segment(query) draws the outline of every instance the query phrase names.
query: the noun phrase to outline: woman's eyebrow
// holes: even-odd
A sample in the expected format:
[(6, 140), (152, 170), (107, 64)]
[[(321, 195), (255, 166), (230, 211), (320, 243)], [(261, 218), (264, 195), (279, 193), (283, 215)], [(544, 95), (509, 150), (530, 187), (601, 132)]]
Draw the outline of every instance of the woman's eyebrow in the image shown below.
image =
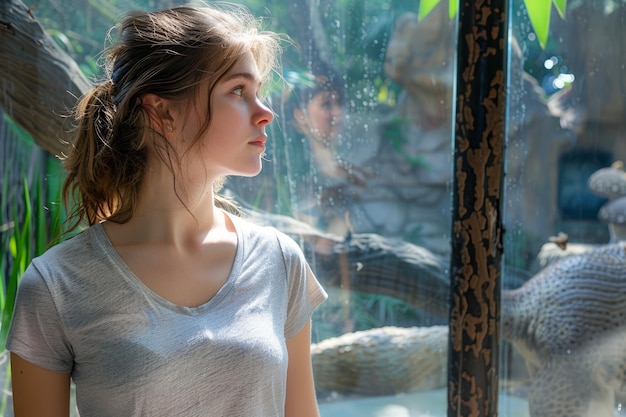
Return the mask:
[(238, 72), (229, 75), (225, 77), (224, 81), (229, 81), (233, 79), (239, 78), (243, 78), (250, 82), (254, 83), (261, 84), (261, 82), (259, 78), (258, 78), (253, 74), (249, 72)]

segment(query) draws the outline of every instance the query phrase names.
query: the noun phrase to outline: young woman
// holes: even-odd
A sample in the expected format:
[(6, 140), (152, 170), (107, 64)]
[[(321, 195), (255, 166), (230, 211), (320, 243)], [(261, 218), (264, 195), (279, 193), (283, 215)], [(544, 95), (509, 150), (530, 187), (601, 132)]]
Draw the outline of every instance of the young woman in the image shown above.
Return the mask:
[(85, 222), (90, 226), (33, 261), (21, 282), (7, 346), (11, 353), (15, 416), (69, 416), (70, 379), (74, 380), (80, 417), (107, 416), (318, 417), (310, 357), (310, 316), (326, 296), (294, 241), (274, 229), (258, 227), (223, 210), (227, 203), (216, 194), (224, 175), (254, 176), (259, 172), (267, 138), (265, 129), (274, 116), (259, 97), (262, 83), (274, 68), (279, 47), (277, 35), (259, 29), (255, 20), (239, 8), (227, 9), (179, 7), (153, 13), (133, 12), (117, 26), (119, 39), (107, 52), (109, 80), (95, 86), (78, 104), (76, 134), (65, 164), (68, 174), (64, 189), (65, 201), (77, 200), (71, 218), (75, 227)]

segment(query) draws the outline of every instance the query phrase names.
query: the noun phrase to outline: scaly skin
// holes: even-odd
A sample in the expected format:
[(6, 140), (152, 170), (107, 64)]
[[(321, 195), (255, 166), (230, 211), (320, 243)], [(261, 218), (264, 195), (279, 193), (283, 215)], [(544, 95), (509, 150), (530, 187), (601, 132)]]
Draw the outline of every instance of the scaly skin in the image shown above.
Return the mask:
[(523, 286), (516, 290), (503, 292), (502, 302), (503, 338), (512, 342), (524, 358), (532, 378), (529, 399), (531, 417), (613, 417), (616, 397), (626, 393), (626, 242), (602, 246), (582, 254), (567, 257), (543, 269)]

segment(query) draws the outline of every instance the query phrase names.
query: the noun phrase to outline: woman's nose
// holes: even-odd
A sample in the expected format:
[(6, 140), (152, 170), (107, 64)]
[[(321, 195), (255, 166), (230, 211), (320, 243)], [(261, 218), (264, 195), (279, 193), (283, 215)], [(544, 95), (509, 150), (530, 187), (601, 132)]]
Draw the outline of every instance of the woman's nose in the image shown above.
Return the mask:
[(343, 106), (336, 104), (334, 105), (333, 105), (331, 109), (331, 113), (334, 117), (338, 118), (343, 116), (344, 109)]
[(271, 123), (274, 118), (274, 113), (271, 109), (265, 102), (260, 99), (257, 99), (258, 110), (255, 119), (255, 123), (263, 126)]

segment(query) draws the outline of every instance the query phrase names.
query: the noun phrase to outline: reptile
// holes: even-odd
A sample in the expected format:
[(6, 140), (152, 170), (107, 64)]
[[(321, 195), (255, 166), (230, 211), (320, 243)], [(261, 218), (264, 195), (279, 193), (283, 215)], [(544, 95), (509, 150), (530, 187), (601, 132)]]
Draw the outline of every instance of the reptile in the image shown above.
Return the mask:
[[(626, 400), (626, 241), (595, 247), (556, 259), (515, 289), (502, 290), (502, 338), (516, 348), (525, 361), (531, 377), (528, 399), (531, 417), (613, 417), (615, 404)], [(445, 271), (445, 261), (424, 249), (406, 242), (400, 242), (372, 234), (352, 234), (344, 238), (335, 238), (282, 216), (251, 216), (260, 223), (273, 225), (304, 242), (303, 248), (315, 265), (318, 276), (326, 286), (339, 286), (344, 281), (351, 290), (388, 295), (444, 318), (448, 311), (449, 280)], [(384, 351), (389, 356), (395, 349), (371, 341), (382, 340), (401, 344), (406, 348), (405, 338), (414, 338), (414, 343), (424, 343), (416, 336), (421, 330), (398, 330), (386, 328), (368, 331), (327, 342), (313, 350), (315, 366), (334, 366), (322, 362), (338, 358), (330, 350), (347, 350), (346, 338), (350, 338), (352, 344), (374, 357)], [(394, 393), (422, 386), (423, 380), (410, 378), (393, 386)], [(351, 392), (365, 389), (355, 377), (346, 383), (345, 390)], [(371, 360), (352, 364), (355, 374), (363, 373), (358, 366), (371, 367)], [(369, 395), (382, 394), (377, 386), (370, 389)], [(398, 355), (409, 355), (405, 350), (397, 349)], [(369, 378), (374, 378), (369, 368)]]
[[(511, 343), (523, 357), (531, 377), (528, 393), (529, 412), (531, 417), (615, 417), (614, 405), (626, 398), (626, 242), (594, 247), (553, 260), (520, 287), (502, 292), (502, 339)], [(435, 339), (413, 336), (419, 334), (428, 335), (427, 329), (431, 328), (402, 329), (384, 328), (348, 334), (313, 346), (314, 368), (319, 371), (315, 378), (321, 387), (377, 395), (411, 391), (430, 383), (442, 387), (437, 375), (424, 368), (408, 376), (386, 365), (404, 359), (414, 367), (421, 366), (414, 360), (410, 360), (412, 354), (434, 346)], [(408, 285), (416, 279), (410, 274), (390, 274), (393, 278), (393, 284), (388, 280), (380, 285), (388, 294), (419, 307), (424, 300), (412, 293), (425, 289)], [(367, 266), (352, 271), (351, 281), (357, 288), (367, 281), (367, 291), (376, 292), (376, 277), (366, 274)], [(427, 286), (429, 295), (446, 292), (441, 288), (434, 290), (442, 281), (430, 281)], [(387, 381), (383, 390), (370, 382), (376, 372)], [(431, 352), (442, 355), (448, 347), (444, 344)], [(385, 358), (383, 363), (373, 366), (376, 358)], [(437, 341), (448, 336), (437, 332)], [(427, 356), (441, 367), (446, 365)], [(407, 344), (414, 343), (413, 348), (407, 351)], [(354, 360), (355, 355), (365, 360)]]
[(502, 337), (512, 343), (525, 360), (531, 379), (528, 399), (530, 415), (534, 417), (613, 417), (615, 404), (626, 394), (626, 242), (598, 246), (583, 253), (565, 257), (545, 267), (518, 289), (502, 292)]

